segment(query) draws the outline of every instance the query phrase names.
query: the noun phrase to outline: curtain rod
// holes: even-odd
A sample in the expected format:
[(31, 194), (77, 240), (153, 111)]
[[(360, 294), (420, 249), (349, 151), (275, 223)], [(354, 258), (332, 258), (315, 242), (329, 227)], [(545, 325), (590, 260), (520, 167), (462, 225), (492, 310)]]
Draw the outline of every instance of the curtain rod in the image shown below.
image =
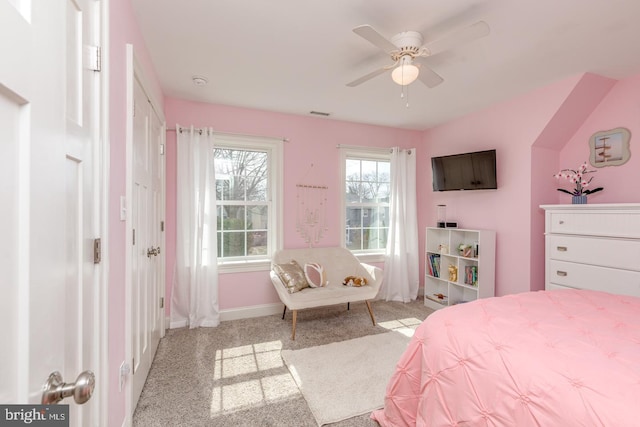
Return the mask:
[[(239, 133), (223, 132), (214, 130), (213, 132), (218, 134), (236, 136), (256, 137), (263, 138), (268, 138), (279, 139), (286, 143), (290, 142), (289, 138), (283, 137), (266, 137), (262, 135), (245, 134)], [(167, 128), (166, 131), (169, 132), (178, 132), (178, 130), (181, 134), (183, 129), (190, 129), (188, 128), (180, 128), (179, 130), (175, 128)], [(201, 134), (207, 129), (199, 128), (195, 128), (193, 129)]]
[[(338, 144), (337, 143), (336, 148), (342, 148), (359, 150), (363, 150), (372, 151), (372, 150), (379, 151), (384, 151), (393, 152), (393, 148), (381, 147), (376, 147), (364, 146), (352, 145)], [(411, 149), (405, 149), (401, 148), (401, 150), (407, 150), (409, 155), (410, 154), (412, 153)]]

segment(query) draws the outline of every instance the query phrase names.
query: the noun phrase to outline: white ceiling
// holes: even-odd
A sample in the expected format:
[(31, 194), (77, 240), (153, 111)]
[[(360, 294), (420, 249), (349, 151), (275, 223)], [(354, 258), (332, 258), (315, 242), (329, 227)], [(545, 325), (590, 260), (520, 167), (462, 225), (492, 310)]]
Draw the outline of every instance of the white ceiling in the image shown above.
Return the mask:
[[(422, 130), (556, 81), (585, 72), (590, 72), (617, 79), (640, 73), (640, 0), (389, 0), (132, 0), (138, 21), (165, 95), (169, 97), (303, 115), (313, 110), (330, 113), (332, 119)], [(367, 23), (388, 38), (401, 31), (415, 30), (422, 32), (427, 42), (440, 38), (451, 31), (471, 24), (482, 19), (492, 28), (489, 36), (428, 58), (427, 64), (445, 79), (443, 83), (431, 90), (418, 81), (409, 86), (409, 109), (400, 97), (401, 87), (392, 82), (390, 74), (383, 74), (353, 89), (345, 84), (391, 62), (387, 55), (353, 32), (354, 27)], [(204, 87), (194, 86), (193, 75), (205, 76), (210, 82)]]

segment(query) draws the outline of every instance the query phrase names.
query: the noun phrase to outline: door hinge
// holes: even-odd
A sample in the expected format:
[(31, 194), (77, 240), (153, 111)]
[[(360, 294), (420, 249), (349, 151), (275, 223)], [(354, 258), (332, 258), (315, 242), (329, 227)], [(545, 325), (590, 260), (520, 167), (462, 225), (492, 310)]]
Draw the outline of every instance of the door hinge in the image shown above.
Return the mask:
[(165, 146), (164, 144), (160, 144), (160, 155), (164, 155), (165, 153)]
[(135, 229), (133, 229), (132, 232), (133, 232), (132, 237), (132, 245), (135, 245), (136, 239)]
[(93, 249), (94, 259), (94, 264), (99, 264), (101, 261), (101, 239), (99, 238), (95, 238), (97, 239), (94, 239)]
[(132, 374), (135, 374), (136, 368), (135, 362), (135, 358), (132, 358), (132, 366), (131, 370)]
[(84, 45), (84, 67), (90, 70), (100, 72), (101, 70), (101, 46), (96, 46)]
[(161, 297), (160, 300), (160, 308), (164, 308), (164, 297)]
[(164, 230), (165, 225), (164, 221), (161, 221), (160, 224), (160, 231), (163, 232)]

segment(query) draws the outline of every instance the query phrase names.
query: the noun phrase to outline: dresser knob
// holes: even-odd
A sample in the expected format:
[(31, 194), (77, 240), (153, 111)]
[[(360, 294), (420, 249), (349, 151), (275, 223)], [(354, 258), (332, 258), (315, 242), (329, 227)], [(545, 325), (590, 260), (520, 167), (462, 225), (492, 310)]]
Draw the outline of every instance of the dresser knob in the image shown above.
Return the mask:
[(559, 224), (564, 224), (564, 222), (565, 221), (561, 220), (560, 219)]
[(557, 246), (557, 251), (561, 252), (565, 252), (567, 251), (567, 247), (563, 246)]
[(563, 277), (567, 276), (567, 272), (565, 271), (557, 271), (557, 275)]

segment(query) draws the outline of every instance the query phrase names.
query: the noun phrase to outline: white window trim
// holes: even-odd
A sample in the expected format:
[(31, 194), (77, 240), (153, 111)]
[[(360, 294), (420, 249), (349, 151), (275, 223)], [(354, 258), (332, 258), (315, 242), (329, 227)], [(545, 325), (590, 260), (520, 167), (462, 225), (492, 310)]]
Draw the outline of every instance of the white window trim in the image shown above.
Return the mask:
[(282, 249), (283, 245), (283, 167), (283, 140), (274, 138), (214, 133), (214, 146), (241, 149), (252, 149), (269, 151), (269, 197), (272, 207), (267, 223), (270, 237), (267, 253), (264, 258), (239, 259), (237, 258), (229, 260), (218, 258), (218, 270), (220, 274), (269, 270), (271, 257), (276, 250)]
[[(346, 159), (351, 157), (361, 159), (367, 159), (379, 161), (382, 160), (391, 161), (391, 148), (367, 148), (341, 147), (340, 150), (341, 175), (340, 180), (341, 185), (340, 208), (340, 241), (341, 247), (346, 248), (345, 228), (346, 218), (346, 201), (344, 191), (344, 187), (346, 180)], [(351, 251), (361, 262), (383, 262), (385, 259), (385, 249), (380, 250), (360, 251)]]

